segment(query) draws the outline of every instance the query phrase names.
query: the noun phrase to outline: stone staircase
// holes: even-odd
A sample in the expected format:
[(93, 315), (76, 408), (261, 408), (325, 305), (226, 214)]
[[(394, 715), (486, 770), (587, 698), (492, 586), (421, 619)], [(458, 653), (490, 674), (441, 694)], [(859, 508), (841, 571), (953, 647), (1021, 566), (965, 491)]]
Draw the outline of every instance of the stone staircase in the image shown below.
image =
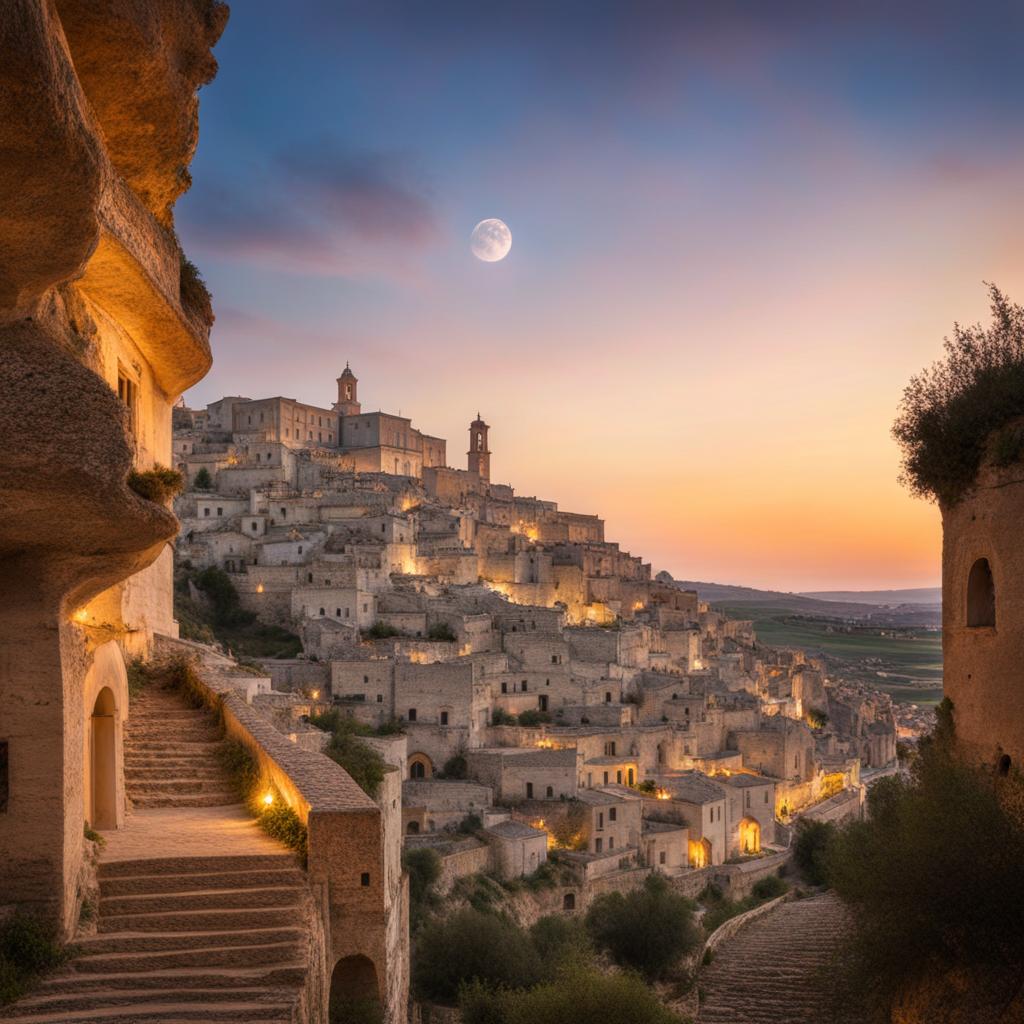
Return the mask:
[(208, 710), (189, 708), (178, 691), (152, 684), (132, 700), (130, 717), (127, 723), (124, 746), (126, 793), (135, 808), (172, 807), (205, 807), (237, 804), (238, 796), (232, 789), (219, 760), (221, 738)]
[(719, 946), (712, 963), (701, 971), (699, 984), (704, 994), (698, 1019), (701, 1024), (830, 1024), (838, 1020), (827, 975), (847, 928), (846, 912), (835, 894), (828, 894), (782, 903), (778, 908), (751, 922)]
[[(63, 969), (44, 980), (30, 995), (0, 1012), (5, 1024), (181, 1024), (195, 1021), (274, 1024), (292, 1024), (305, 1018), (303, 993), (310, 955), (311, 896), (295, 856), (262, 834), (253, 839), (268, 853), (238, 853), (237, 826), (244, 816), (217, 759), (218, 735), (208, 712), (189, 709), (176, 691), (148, 690), (133, 702), (134, 719), (126, 746), (126, 778), (135, 809), (124, 833), (109, 833), (111, 849), (135, 830), (142, 833), (144, 855), (127, 860), (102, 857), (98, 868), (99, 895), (96, 934), (75, 939), (76, 953)], [(162, 849), (176, 849), (175, 856), (160, 856)]]

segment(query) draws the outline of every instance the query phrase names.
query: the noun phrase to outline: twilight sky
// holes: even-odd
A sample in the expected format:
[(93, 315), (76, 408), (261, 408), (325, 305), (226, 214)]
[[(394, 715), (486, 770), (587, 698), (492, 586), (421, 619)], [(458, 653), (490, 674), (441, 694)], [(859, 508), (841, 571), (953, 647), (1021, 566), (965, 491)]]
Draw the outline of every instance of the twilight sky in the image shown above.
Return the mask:
[[(363, 407), (412, 415), (414, 425), (449, 439), (449, 464), (464, 466), (468, 424), (478, 409), (492, 426), (492, 478), (607, 520), (607, 537), (679, 577), (795, 590), (936, 585), (939, 579), (939, 513), (901, 490), (890, 425), (907, 378), (938, 356), (951, 323), (987, 317), (985, 280), (1024, 297), (1024, 62), (1020, 58), (1024, 5), (1015, 3), (718, 3), (534, 0), (500, 3), (239, 0), (217, 51), (221, 73), (201, 94), (201, 136), (192, 191), (178, 203), (179, 234), (215, 294), (214, 369), (186, 398), (194, 406), (230, 394), (287, 396), (329, 406), (346, 360), (358, 374)], [(513, 250), (502, 263), (480, 263), (469, 252), (469, 232), (486, 217), (501, 217), (513, 231)]]

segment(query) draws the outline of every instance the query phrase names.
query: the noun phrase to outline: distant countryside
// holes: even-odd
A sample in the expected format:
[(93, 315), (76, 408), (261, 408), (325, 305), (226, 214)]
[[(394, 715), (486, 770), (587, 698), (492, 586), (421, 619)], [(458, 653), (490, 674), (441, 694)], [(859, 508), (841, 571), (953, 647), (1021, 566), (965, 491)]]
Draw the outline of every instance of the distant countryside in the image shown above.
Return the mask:
[(759, 640), (769, 646), (795, 646), (825, 658), (833, 675), (853, 682), (860, 682), (889, 694), (897, 701), (933, 706), (942, 699), (941, 603), (938, 588), (882, 592), (839, 592), (824, 594), (794, 594), (688, 581), (679, 584), (699, 591), (701, 598), (733, 618), (752, 619)]

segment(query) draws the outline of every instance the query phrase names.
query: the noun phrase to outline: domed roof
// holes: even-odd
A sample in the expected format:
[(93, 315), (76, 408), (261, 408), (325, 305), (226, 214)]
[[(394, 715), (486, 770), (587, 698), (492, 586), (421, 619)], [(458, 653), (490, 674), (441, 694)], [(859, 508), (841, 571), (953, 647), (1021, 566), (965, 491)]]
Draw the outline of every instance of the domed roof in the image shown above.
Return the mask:
[(346, 379), (347, 378), (356, 379), (354, 374), (351, 370), (348, 362), (346, 362), (346, 366), (344, 370), (338, 380)]

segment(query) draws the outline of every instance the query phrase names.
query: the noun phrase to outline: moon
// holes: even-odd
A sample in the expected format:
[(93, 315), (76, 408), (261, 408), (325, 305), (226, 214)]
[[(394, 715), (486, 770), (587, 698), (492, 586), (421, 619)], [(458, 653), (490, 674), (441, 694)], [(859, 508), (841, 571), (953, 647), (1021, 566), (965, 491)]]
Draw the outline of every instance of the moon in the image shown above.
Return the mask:
[(470, 240), (472, 253), (480, 260), (487, 262), (494, 262), (502, 260), (510, 251), (512, 243), (512, 236), (509, 227), (501, 220), (494, 217), (480, 221), (473, 230)]

